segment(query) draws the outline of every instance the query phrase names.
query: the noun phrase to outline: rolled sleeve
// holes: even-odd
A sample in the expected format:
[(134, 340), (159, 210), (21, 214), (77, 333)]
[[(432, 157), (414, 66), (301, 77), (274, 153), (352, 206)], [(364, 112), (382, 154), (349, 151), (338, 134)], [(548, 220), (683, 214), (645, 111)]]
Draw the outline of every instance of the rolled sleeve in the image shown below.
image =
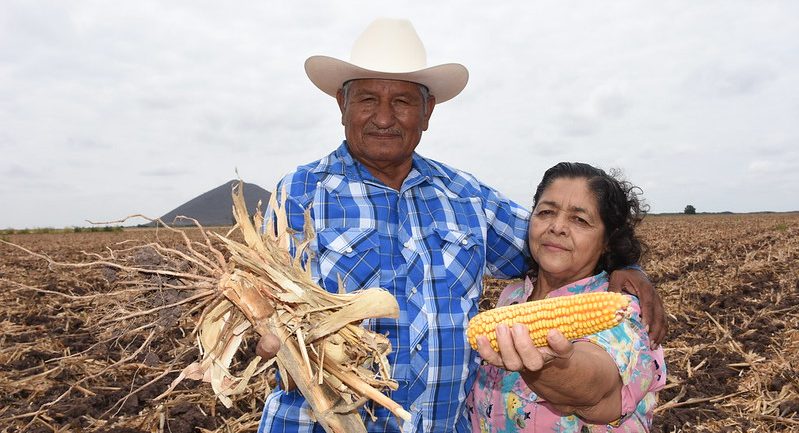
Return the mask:
[(486, 243), (486, 268), (488, 275), (499, 278), (513, 278), (521, 276), (528, 269), (529, 255), (526, 241), (530, 212), (526, 209), (508, 199), (494, 189), (482, 185), (487, 226)]

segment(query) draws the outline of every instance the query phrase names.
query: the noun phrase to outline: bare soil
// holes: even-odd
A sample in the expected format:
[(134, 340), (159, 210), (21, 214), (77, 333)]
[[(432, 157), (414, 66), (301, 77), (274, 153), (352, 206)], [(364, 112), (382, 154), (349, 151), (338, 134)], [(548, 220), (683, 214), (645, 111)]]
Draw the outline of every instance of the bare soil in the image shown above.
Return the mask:
[[(670, 320), (665, 348), (669, 372), (667, 388), (660, 393), (654, 432), (799, 432), (799, 214), (743, 215), (649, 216), (640, 231), (651, 249), (642, 264), (665, 301)], [(155, 401), (184, 366), (200, 358), (190, 335), (193, 324), (184, 320), (185, 310), (161, 309), (148, 329), (128, 334), (92, 326), (112, 308), (126, 309), (110, 294), (120, 289), (125, 276), (110, 268), (65, 268), (48, 266), (47, 261), (0, 243), (0, 410), (0, 432), (56, 432), (69, 431), (135, 433), (144, 432), (255, 431), (267, 388), (275, 382), (271, 374), (258, 379), (229, 409), (214, 400), (209, 385), (186, 380), (171, 397)], [(132, 239), (145, 243), (155, 239), (155, 229), (133, 229), (120, 232), (8, 235), (0, 238), (63, 262), (85, 262), (92, 258), (85, 253), (103, 253), (108, 247)], [(164, 306), (187, 296), (162, 281), (153, 281), (160, 289), (129, 299), (139, 305)], [(506, 282), (488, 279), (482, 308), (489, 308)], [(159, 256), (143, 253), (136, 259), (141, 265), (158, 266)], [(243, 360), (252, 354), (254, 340), (244, 346)], [(129, 331), (142, 323), (131, 318)], [(159, 239), (169, 241), (169, 236), (160, 231)]]

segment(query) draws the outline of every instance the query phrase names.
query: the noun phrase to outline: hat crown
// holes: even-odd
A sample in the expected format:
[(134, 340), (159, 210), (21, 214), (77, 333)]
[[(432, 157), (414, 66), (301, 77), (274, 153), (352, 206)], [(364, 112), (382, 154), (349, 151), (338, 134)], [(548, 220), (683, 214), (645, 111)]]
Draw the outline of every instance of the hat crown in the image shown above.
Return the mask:
[(421, 70), (427, 67), (426, 51), (422, 42), (409, 20), (380, 18), (371, 23), (354, 43), (351, 53), (351, 63), (366, 69), (391, 73), (401, 73)]
[(335, 98), (345, 82), (357, 79), (397, 80), (418, 83), (425, 86), (438, 104), (450, 100), (461, 92), (468, 82), (468, 70), (461, 64), (449, 63), (428, 67), (424, 45), (409, 20), (381, 18), (370, 24), (354, 43), (349, 62), (322, 55), (310, 56), (305, 63), (305, 71), (311, 81), (326, 94)]

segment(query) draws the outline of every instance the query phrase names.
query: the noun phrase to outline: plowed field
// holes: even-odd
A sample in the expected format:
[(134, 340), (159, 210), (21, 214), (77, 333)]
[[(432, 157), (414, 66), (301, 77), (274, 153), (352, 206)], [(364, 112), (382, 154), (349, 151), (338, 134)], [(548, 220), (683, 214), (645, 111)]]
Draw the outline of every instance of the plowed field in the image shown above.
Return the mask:
[[(67, 268), (49, 266), (45, 260), (4, 244), (0, 245), (0, 432), (137, 432), (255, 431), (268, 378), (262, 377), (228, 409), (213, 400), (209, 385), (187, 381), (168, 399), (154, 401), (183, 367), (198, 358), (197, 350), (192, 348), (191, 326), (173, 309), (157, 310), (182, 298), (168, 289), (140, 293), (157, 313), (150, 326), (124, 335), (91, 326), (98, 317), (119, 306), (120, 298), (103, 295), (124, 288), (117, 272), (107, 267)], [(649, 216), (640, 230), (651, 250), (642, 264), (664, 299), (671, 322), (665, 347), (669, 371), (667, 388), (661, 392), (654, 432), (750, 432), (799, 431), (799, 214)], [(103, 253), (107, 247), (126, 240), (152, 241), (154, 230), (134, 229), (118, 232), (6, 235), (0, 238), (63, 262), (87, 262), (91, 253)], [(505, 282), (488, 280), (483, 306), (490, 306)], [(137, 258), (143, 264), (158, 258), (145, 256)], [(130, 321), (131, 328), (141, 322)]]

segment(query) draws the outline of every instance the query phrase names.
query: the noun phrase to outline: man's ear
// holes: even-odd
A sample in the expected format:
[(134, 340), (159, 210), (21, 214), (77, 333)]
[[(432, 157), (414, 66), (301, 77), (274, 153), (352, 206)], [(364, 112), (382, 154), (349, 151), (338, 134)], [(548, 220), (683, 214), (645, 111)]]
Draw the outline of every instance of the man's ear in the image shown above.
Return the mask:
[(344, 119), (343, 118), (345, 110), (345, 98), (342, 87), (337, 90), (336, 97), (336, 99), (342, 115), (342, 124), (344, 123)]
[(435, 96), (430, 95), (425, 103), (426, 104), (425, 111), (425, 115), (423, 120), (422, 129), (424, 131), (428, 130), (429, 121), (436, 103)]

